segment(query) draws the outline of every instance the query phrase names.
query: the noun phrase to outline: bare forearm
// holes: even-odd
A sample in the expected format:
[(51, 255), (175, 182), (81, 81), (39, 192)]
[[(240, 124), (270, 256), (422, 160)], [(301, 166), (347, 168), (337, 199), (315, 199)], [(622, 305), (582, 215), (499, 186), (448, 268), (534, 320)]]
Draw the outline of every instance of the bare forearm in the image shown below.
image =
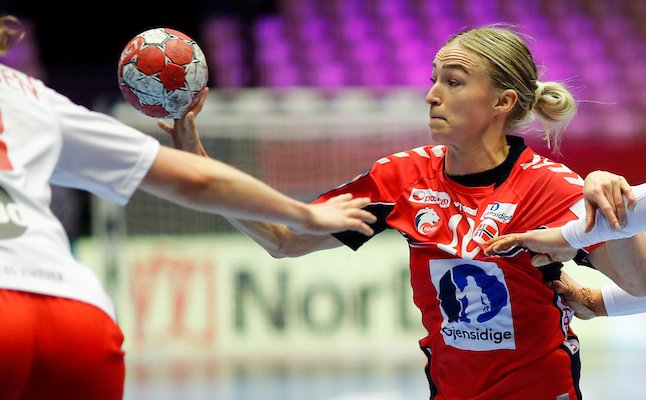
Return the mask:
[(612, 240), (607, 242), (590, 253), (587, 257), (594, 267), (607, 276), (624, 290), (635, 296), (646, 296), (646, 236), (639, 234), (626, 239)]
[(331, 235), (296, 234), (287, 227), (283, 225), (247, 220), (227, 218), (230, 223), (253, 240), (267, 251), (271, 256), (276, 258), (289, 257), (295, 257), (310, 253), (315, 251), (337, 247), (342, 244)]
[(289, 229), (284, 225), (272, 224), (262, 222), (238, 219), (228, 217), (227, 220), (241, 232), (245, 234), (262, 247), (273, 257), (278, 258), (283, 257), (283, 244), (289, 241), (293, 235)]
[(309, 211), (305, 205), (284, 195), (245, 173), (220, 162), (178, 151), (172, 149), (162, 148), (157, 160), (144, 180), (141, 188), (163, 198), (196, 210), (237, 218), (259, 219), (298, 226), (308, 220)]

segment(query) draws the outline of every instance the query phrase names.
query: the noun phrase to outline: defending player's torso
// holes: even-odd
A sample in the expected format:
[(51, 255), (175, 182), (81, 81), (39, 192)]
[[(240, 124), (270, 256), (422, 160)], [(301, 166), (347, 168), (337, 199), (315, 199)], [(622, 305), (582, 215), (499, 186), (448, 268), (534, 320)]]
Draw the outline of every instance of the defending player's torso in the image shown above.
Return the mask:
[(20, 290), (81, 300), (95, 305), (114, 317), (112, 304), (92, 270), (78, 263), (73, 257), (65, 230), (50, 209), (51, 192), (50, 183), (86, 190), (116, 202), (124, 204), (136, 189), (155, 158), (159, 145), (157, 141), (105, 115), (91, 112), (48, 88), (40, 81), (0, 64), (0, 288)]
[[(432, 360), (431, 375), (441, 389), (468, 397), (487, 390), (512, 371), (542, 358), (563, 344), (570, 316), (550, 289), (542, 283), (542, 273), (530, 264), (530, 255), (522, 250), (509, 258), (485, 257), (481, 245), (491, 238), (504, 233), (520, 232), (545, 226), (557, 226), (577, 216), (571, 209), (581, 197), (582, 179), (562, 165), (550, 161), (517, 144), (511, 147), (519, 152), (493, 173), (501, 176), (497, 183), (485, 186), (466, 187), (445, 176), (443, 169), (444, 147), (425, 147), (393, 155), (378, 161), (369, 173), (331, 193), (351, 192), (358, 196), (369, 196), (373, 202), (372, 208), (381, 218), (379, 230), (387, 227), (399, 230), (409, 242), (411, 278), (415, 304), (419, 307), (428, 335), (420, 343)], [(352, 247), (358, 247), (363, 240), (354, 234), (341, 234), (339, 238)]]

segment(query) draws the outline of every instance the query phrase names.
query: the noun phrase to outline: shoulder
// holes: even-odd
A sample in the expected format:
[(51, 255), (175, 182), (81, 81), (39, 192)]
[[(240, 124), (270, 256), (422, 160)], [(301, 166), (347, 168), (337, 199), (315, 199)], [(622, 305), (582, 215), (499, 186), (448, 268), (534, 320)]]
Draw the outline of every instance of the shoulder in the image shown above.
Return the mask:
[(423, 146), (412, 149), (395, 153), (377, 160), (368, 173), (374, 180), (379, 181), (386, 182), (393, 187), (405, 187), (414, 183), (423, 178), (432, 178), (437, 176), (442, 164), (445, 152), (445, 146)]
[(558, 176), (569, 179), (574, 179), (578, 180), (582, 178), (575, 172), (571, 170), (568, 166), (563, 163), (541, 155), (528, 147), (518, 159), (517, 168), (520, 171), (528, 174), (539, 175), (544, 175), (548, 177)]
[(438, 166), (441, 166), (445, 150), (443, 146), (423, 146), (416, 148), (391, 154), (375, 161), (370, 169), (357, 176), (349, 182), (343, 184), (333, 189), (346, 191), (350, 189), (360, 192), (380, 193), (383, 199), (394, 199), (405, 189), (424, 178), (437, 176)]
[(0, 92), (5, 92), (11, 95), (15, 99), (27, 100), (36, 102), (42, 99), (46, 94), (47, 88), (44, 83), (40, 80), (8, 66), (0, 63)]
[(392, 170), (413, 168), (420, 170), (431, 170), (436, 169), (443, 159), (446, 152), (445, 146), (440, 145), (436, 146), (423, 146), (408, 150), (395, 153), (377, 160), (373, 165), (373, 169), (386, 170)]
[(519, 196), (541, 207), (545, 206), (543, 199), (549, 198), (550, 204), (574, 204), (582, 195), (584, 181), (579, 175), (564, 164), (541, 155), (527, 148), (519, 158), (508, 180), (509, 186)]

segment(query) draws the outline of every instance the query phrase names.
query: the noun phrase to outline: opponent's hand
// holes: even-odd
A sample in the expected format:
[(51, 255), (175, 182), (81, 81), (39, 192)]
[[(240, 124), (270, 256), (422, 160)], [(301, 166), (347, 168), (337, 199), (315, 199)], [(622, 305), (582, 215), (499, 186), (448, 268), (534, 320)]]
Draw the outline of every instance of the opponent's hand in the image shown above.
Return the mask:
[(303, 228), (303, 231), (307, 233), (331, 233), (349, 230), (356, 231), (371, 237), (374, 233), (373, 229), (367, 224), (376, 222), (376, 217), (371, 213), (362, 209), (370, 203), (370, 198), (353, 198), (351, 194), (343, 194), (334, 197), (323, 203), (311, 204), (307, 204), (312, 212), (312, 217), (308, 225)]
[(535, 253), (540, 253), (532, 258), (532, 265), (537, 267), (549, 264), (557, 261), (561, 262), (570, 260), (576, 255), (577, 250), (573, 248), (566, 242), (561, 233), (560, 228), (551, 228), (547, 229), (538, 229), (522, 233), (502, 235), (490, 240), (485, 243), (486, 248), (484, 252), (486, 256), (497, 255), (513, 247), (518, 246), (523, 247)]
[(551, 281), (547, 284), (573, 309), (576, 317), (585, 320), (593, 318), (597, 316), (603, 316), (607, 315), (606, 309), (600, 289), (593, 289), (584, 287), (580, 285), (575, 281), (565, 272), (561, 270), (561, 275), (560, 280)]
[(624, 177), (605, 171), (593, 171), (585, 177), (584, 186), (584, 193), (586, 213), (586, 232), (590, 231), (594, 225), (597, 208), (601, 211), (612, 227), (616, 230), (621, 229), (626, 223), (626, 212), (625, 205), (632, 209), (636, 203), (631, 187)]
[(200, 94), (198, 102), (185, 114), (180, 119), (175, 119), (172, 126), (163, 120), (158, 120), (158, 126), (163, 130), (170, 135), (173, 145), (176, 149), (193, 153), (201, 156), (208, 157), (208, 156), (201, 142), (199, 134), (195, 124), (195, 119), (202, 109), (208, 93), (208, 88), (204, 88)]

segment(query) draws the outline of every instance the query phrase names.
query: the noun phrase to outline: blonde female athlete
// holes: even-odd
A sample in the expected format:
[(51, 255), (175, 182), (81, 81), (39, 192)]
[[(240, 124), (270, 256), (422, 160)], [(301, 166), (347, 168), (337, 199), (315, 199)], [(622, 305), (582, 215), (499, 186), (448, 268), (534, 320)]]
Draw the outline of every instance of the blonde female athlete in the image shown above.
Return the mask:
[[(373, 227), (377, 233), (389, 228), (398, 230), (409, 243), (412, 297), (420, 311), (427, 334), (419, 343), (428, 358), (427, 372), (432, 400), (572, 400), (581, 398), (579, 387), (579, 341), (569, 328), (570, 310), (543, 281), (553, 280), (549, 270), (533, 268), (531, 254), (518, 248), (501, 257), (483, 253), (486, 241), (502, 234), (546, 227), (556, 227), (583, 216), (582, 179), (568, 168), (533, 152), (515, 132), (533, 114), (544, 124), (547, 137), (557, 142), (561, 131), (577, 111), (575, 102), (568, 90), (557, 82), (540, 82), (531, 53), (519, 35), (498, 25), (469, 30), (451, 37), (437, 53), (433, 64), (432, 85), (425, 99), (429, 106), (430, 130), (434, 145), (403, 151), (377, 160), (368, 172), (320, 197), (319, 202), (345, 193), (372, 198), (368, 208), (379, 218)], [(282, 225), (240, 220), (230, 221), (276, 257), (296, 256), (344, 244), (356, 250), (370, 238), (350, 232), (328, 235), (302, 235)], [(640, 251), (641, 238), (618, 241), (612, 248), (604, 244), (591, 250), (587, 257), (600, 270), (610, 276), (618, 272), (620, 266), (646, 276), (646, 264)], [(201, 152), (199, 140), (189, 134), (187, 150)]]
[[(80, 400), (121, 400), (123, 395), (124, 371), (123, 335), (115, 322), (113, 306), (97, 278), (91, 270), (74, 259), (63, 227), (50, 210), (50, 183), (82, 189), (124, 205), (138, 188), (193, 209), (239, 218), (255, 218), (286, 224), (303, 233), (320, 233), (351, 229), (369, 235), (373, 232), (366, 222), (373, 222), (375, 217), (360, 209), (369, 201), (348, 195), (337, 197), (322, 206), (308, 205), (294, 200), (274, 190), (252, 177), (223, 163), (161, 146), (156, 140), (109, 117), (74, 104), (39, 81), (0, 63), (0, 316), (0, 400), (51, 399)], [(4, 54), (21, 33), (15, 17), (0, 17), (0, 55)]]

